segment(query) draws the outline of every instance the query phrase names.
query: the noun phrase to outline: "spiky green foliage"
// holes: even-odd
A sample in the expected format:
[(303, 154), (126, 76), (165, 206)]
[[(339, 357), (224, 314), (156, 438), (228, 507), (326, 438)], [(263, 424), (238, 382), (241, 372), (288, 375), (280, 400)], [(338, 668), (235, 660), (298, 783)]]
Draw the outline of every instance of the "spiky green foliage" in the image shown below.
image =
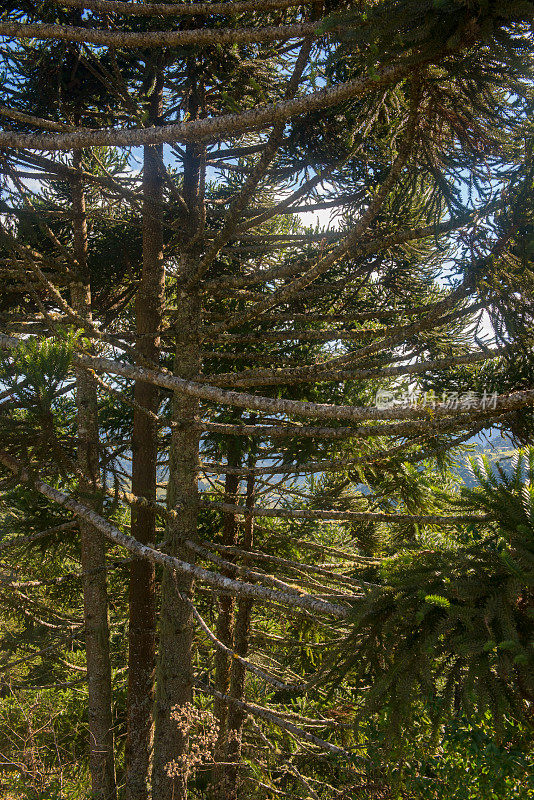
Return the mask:
[(485, 514), (484, 521), (459, 534), (460, 544), (444, 544), (405, 550), (381, 563), (375, 586), (353, 606), (353, 630), (342, 646), (331, 678), (350, 671), (358, 681), (371, 686), (365, 700), (365, 708), (385, 708), (393, 724), (407, 724), (422, 698), (432, 699), (435, 717), (441, 719), (462, 706), (470, 713), (490, 709), (498, 720), (508, 713), (531, 722), (534, 689), (534, 484), (534, 448), (517, 454), (509, 472), (501, 464), (493, 468), (487, 459), (471, 465), (479, 486), (472, 489), (464, 488), (454, 503), (463, 509)]
[(41, 403), (48, 407), (55, 395), (58, 388), (66, 378), (70, 368), (75, 341), (78, 337), (70, 335), (64, 338), (43, 340), (31, 338), (20, 342), (16, 349), (11, 353), (11, 358), (2, 360), (2, 379), (22, 401), (29, 403)]

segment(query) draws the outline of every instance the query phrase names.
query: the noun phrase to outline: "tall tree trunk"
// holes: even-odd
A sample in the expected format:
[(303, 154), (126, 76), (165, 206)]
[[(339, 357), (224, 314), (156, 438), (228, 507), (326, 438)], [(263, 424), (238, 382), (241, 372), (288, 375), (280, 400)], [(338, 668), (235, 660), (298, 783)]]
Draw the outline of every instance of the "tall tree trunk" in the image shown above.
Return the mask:
[[(233, 635), (235, 602), (233, 597), (225, 596), (220, 596), (218, 603), (218, 613), (216, 629), (216, 637), (229, 647), (233, 647)], [(225, 761), (225, 756), (227, 740), (227, 703), (217, 698), (214, 701), (214, 714), (218, 722), (219, 730), (215, 754), (216, 761)], [(227, 654), (221, 650), (215, 650), (215, 690), (223, 694), (227, 695), (230, 687), (230, 660)], [(225, 513), (223, 520), (223, 544), (233, 546), (237, 544), (239, 527), (236, 513)], [(234, 505), (238, 504), (239, 475), (227, 473), (225, 477), (225, 502)], [(229, 466), (236, 467), (240, 465), (240, 450), (238, 442), (234, 439), (229, 442), (228, 461)], [(224, 778), (224, 766), (215, 768), (214, 774), (215, 792), (215, 796), (220, 796), (221, 791), (224, 795), (224, 787), (220, 785)]]
[[(229, 763), (225, 771), (224, 794), (220, 795), (220, 800), (237, 800), (239, 791), (239, 765), (241, 761), (243, 727), (245, 719), (245, 713), (235, 706), (231, 705), (228, 710), (227, 725), (227, 743), (226, 758)], [(248, 653), (253, 600), (243, 598), (238, 602), (234, 628), (234, 649), (241, 657), (246, 657)], [(230, 673), (230, 697), (240, 700), (245, 700), (245, 683), (246, 671), (242, 664), (233, 658)], [(253, 516), (245, 516), (244, 526), (243, 545), (243, 550), (251, 550), (253, 542)], [(252, 508), (254, 504), (254, 475), (250, 474), (247, 479), (246, 498), (246, 508)]]
[[(89, 736), (89, 761), (93, 800), (115, 800), (117, 795), (115, 774), (110, 655), (109, 650), (109, 629), (104, 538), (99, 531), (89, 524), (80, 520), (87, 669)], [(85, 370), (76, 368), (76, 390), (78, 442), (77, 459), (80, 472), (79, 491), (88, 498), (84, 501), (100, 512), (100, 501), (89, 496), (99, 491), (99, 439), (97, 393), (94, 378)], [(73, 230), (74, 249), (79, 271), (78, 280), (71, 284), (71, 303), (76, 312), (87, 320), (91, 320), (91, 290), (87, 264), (87, 230), (84, 189), (81, 178), (72, 180), (72, 208), (74, 213)], [(76, 169), (81, 170), (81, 153), (75, 150), (72, 163)]]
[[(193, 683), (192, 653), (193, 625), (190, 606), (179, 597), (192, 598), (193, 584), (189, 577), (163, 570), (156, 692), (156, 719), (154, 757), (153, 794), (155, 800), (184, 800), (187, 796), (187, 764), (188, 742), (187, 732), (181, 730), (171, 716), (173, 706), (183, 707), (192, 701)], [(170, 453), (168, 495), (168, 507), (180, 513), (167, 529), (168, 552), (191, 561), (191, 553), (183, 549), (183, 541), (197, 537), (199, 450), (199, 432), (195, 422), (198, 411), (198, 400), (176, 392), (173, 401), (173, 420), (178, 424), (173, 427)], [(197, 289), (188, 284), (197, 262), (194, 248), (184, 249), (177, 291), (177, 306), (174, 374), (184, 378), (194, 378), (199, 374), (201, 367), (200, 342), (200, 299)], [(197, 235), (201, 221), (201, 159), (197, 145), (187, 145), (184, 163), (184, 199), (189, 210), (189, 231), (192, 239)], [(176, 775), (170, 778), (165, 767), (174, 761), (178, 766)]]
[[(129, 608), (128, 708), (127, 715), (126, 776), (126, 797), (130, 800), (148, 800), (150, 793), (153, 738), (153, 719), (155, 652), (155, 566), (145, 559), (133, 559), (130, 567)], [(142, 357), (154, 362), (158, 361), (165, 280), (162, 232), (160, 217), (163, 194), (163, 182), (159, 162), (163, 152), (163, 146), (154, 147), (146, 146), (144, 150), (143, 193), (143, 259), (141, 280), (136, 297), (136, 349)], [(132, 490), (134, 494), (156, 501), (158, 432), (156, 423), (148, 415), (135, 408), (133, 420), (132, 451)], [(154, 510), (145, 508), (132, 509), (131, 532), (133, 537), (144, 544), (154, 544), (156, 520)], [(157, 412), (159, 403), (159, 389), (152, 384), (137, 380), (134, 389), (134, 400), (153, 414)], [(149, 106), (149, 125), (158, 124), (162, 110), (163, 80), (159, 70)]]
[[(187, 796), (186, 763), (182, 760), (187, 754), (187, 737), (170, 717), (173, 706), (183, 706), (192, 701), (192, 619), (190, 607), (178, 596), (177, 591), (188, 598), (192, 596), (192, 582), (190, 578), (164, 570), (162, 582), (162, 595), (159, 632), (159, 653), (157, 675), (155, 749), (154, 758), (153, 795), (158, 800), (182, 800)], [(167, 528), (168, 553), (190, 560), (190, 553), (184, 552), (182, 541), (196, 537), (198, 499), (199, 433), (193, 422), (198, 410), (198, 401), (182, 395), (175, 395), (173, 419), (181, 421), (181, 426), (173, 430), (170, 454), (168, 497), (168, 507), (179, 512), (178, 517)], [(177, 338), (175, 374), (185, 378), (191, 378), (199, 373), (198, 342), (198, 304), (192, 296), (181, 297), (179, 322), (181, 334)], [(166, 766), (174, 761), (182, 767), (180, 774), (172, 779), (168, 777)]]

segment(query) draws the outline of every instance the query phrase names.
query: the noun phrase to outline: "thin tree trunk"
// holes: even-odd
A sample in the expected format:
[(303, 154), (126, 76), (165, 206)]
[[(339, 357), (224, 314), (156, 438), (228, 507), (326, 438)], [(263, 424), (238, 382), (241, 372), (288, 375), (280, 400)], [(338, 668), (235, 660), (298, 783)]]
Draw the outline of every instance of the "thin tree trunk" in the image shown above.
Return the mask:
[[(189, 605), (181, 600), (177, 592), (191, 600), (193, 592), (193, 583), (189, 577), (163, 570), (159, 636), (159, 653), (157, 669), (153, 791), (154, 800), (184, 800), (187, 796), (187, 764), (188, 742), (187, 732), (181, 730), (171, 716), (173, 706), (183, 707), (192, 701), (193, 685), (192, 651), (193, 635), (193, 621)], [(194, 420), (198, 413), (198, 400), (176, 391), (173, 401), (173, 419), (181, 425), (173, 427), (170, 453), (168, 495), (168, 508), (179, 511), (178, 517), (167, 528), (168, 553), (190, 560), (190, 554), (182, 551), (183, 540), (197, 538), (199, 447), (199, 432)], [(177, 289), (177, 307), (174, 373), (184, 378), (193, 378), (199, 374), (201, 367), (200, 344), (200, 298), (197, 290), (187, 285), (197, 263), (193, 247), (182, 256), (180, 280)], [(200, 223), (201, 185), (201, 159), (196, 145), (187, 145), (184, 163), (184, 198), (189, 210), (189, 231), (192, 239), (198, 232)], [(174, 761), (178, 765), (177, 774), (171, 778), (165, 768)]]
[[(225, 775), (224, 794), (220, 795), (220, 800), (237, 800), (239, 791), (239, 765), (241, 761), (243, 726), (247, 715), (235, 705), (231, 705), (228, 710), (227, 725), (227, 743), (226, 760), (231, 763), (226, 766)], [(234, 650), (243, 657), (247, 656), (249, 647), (251, 619), (253, 606), (253, 600), (246, 598), (238, 601), (234, 630)], [(230, 672), (230, 685), (229, 696), (238, 700), (245, 700), (245, 680), (246, 672), (244, 666), (238, 661), (233, 659)], [(243, 542), (243, 550), (251, 550), (253, 543), (253, 534), (254, 520), (253, 515), (245, 516)], [(247, 479), (246, 496), (246, 508), (252, 508), (254, 504), (254, 475), (250, 474)]]
[[(228, 647), (233, 648), (233, 635), (235, 602), (233, 597), (225, 596), (220, 596), (218, 602), (218, 613), (216, 629), (216, 637)], [(215, 761), (224, 762), (227, 743), (227, 719), (228, 711), (227, 704), (216, 697), (214, 701), (214, 714), (218, 722), (219, 729), (218, 738), (215, 750)], [(227, 695), (230, 688), (230, 659), (224, 651), (217, 649), (215, 653), (215, 688), (217, 692)], [(236, 513), (224, 513), (223, 530), (223, 544), (234, 546), (238, 544), (238, 521)], [(225, 479), (225, 502), (236, 504), (240, 480), (238, 475), (227, 473)], [(239, 450), (238, 442), (234, 439), (229, 442), (228, 463), (231, 467), (240, 467)], [(216, 767), (214, 774), (214, 785), (218, 787), (224, 775), (224, 766)], [(224, 787), (215, 788), (215, 795), (219, 796)]]
[[(155, 652), (155, 566), (144, 559), (133, 559), (130, 567), (129, 608), (128, 708), (127, 715), (126, 772), (126, 797), (130, 800), (148, 800), (150, 793), (153, 739), (153, 719)], [(159, 335), (163, 309), (165, 276), (163, 254), (162, 227), (159, 214), (163, 195), (163, 179), (158, 165), (164, 148), (146, 146), (144, 150), (143, 193), (143, 260), (141, 280), (136, 297), (136, 347), (141, 356), (157, 364), (160, 342)], [(156, 501), (158, 431), (153, 419), (135, 408), (133, 419), (132, 452), (132, 493)], [(133, 537), (144, 544), (154, 544), (156, 520), (154, 510), (146, 508), (132, 509), (131, 532)], [(137, 404), (156, 414), (159, 404), (159, 389), (153, 385), (142, 381), (135, 381), (134, 398)], [(162, 110), (162, 76), (160, 71), (156, 78), (156, 85), (150, 99), (149, 124), (157, 124)]]
[[(187, 737), (170, 717), (173, 706), (183, 706), (192, 701), (192, 636), (193, 632), (191, 610), (177, 595), (177, 591), (191, 599), (193, 588), (190, 577), (164, 570), (162, 582), (162, 595), (159, 632), (159, 653), (157, 674), (153, 796), (159, 800), (183, 800), (187, 795), (186, 764), (180, 760), (187, 755)], [(174, 419), (181, 419), (182, 428), (173, 430), (170, 453), (168, 496), (168, 508), (179, 510), (179, 516), (167, 528), (168, 551), (171, 555), (191, 559), (182, 549), (181, 542), (197, 536), (198, 482), (199, 459), (198, 455), (199, 435), (192, 422), (197, 413), (198, 401), (178, 394), (174, 398)], [(198, 306), (191, 297), (181, 297), (180, 329), (183, 335), (177, 336), (176, 371), (183, 377), (192, 377), (199, 370), (198, 339), (194, 337), (194, 331), (198, 331)], [(174, 761), (182, 766), (181, 774), (171, 779), (167, 776), (166, 766)]]
[[(89, 737), (89, 762), (93, 800), (115, 800), (117, 795), (115, 774), (110, 655), (109, 650), (109, 628), (104, 537), (88, 522), (80, 521), (85, 633), (87, 666)], [(78, 435), (79, 441), (77, 459), (80, 472), (79, 489), (87, 498), (86, 503), (96, 511), (100, 511), (100, 501), (87, 497), (99, 489), (99, 439), (97, 393), (94, 378), (84, 369), (76, 368), (76, 394)], [(91, 291), (87, 263), (87, 230), (83, 181), (75, 179), (71, 183), (72, 193), (74, 251), (79, 270), (79, 280), (70, 286), (72, 306), (81, 317), (91, 320)], [(81, 169), (81, 152), (75, 151), (73, 155), (73, 164), (76, 169)]]

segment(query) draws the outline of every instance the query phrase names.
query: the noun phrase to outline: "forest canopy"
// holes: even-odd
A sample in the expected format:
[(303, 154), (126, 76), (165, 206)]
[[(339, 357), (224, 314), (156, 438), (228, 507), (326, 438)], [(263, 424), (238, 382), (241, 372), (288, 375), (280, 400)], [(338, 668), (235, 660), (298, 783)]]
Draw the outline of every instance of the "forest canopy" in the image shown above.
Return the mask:
[(5, 800), (239, 800), (380, 798), (527, 800), (534, 790), (532, 744), (534, 689), (534, 265), (533, 34), (534, 2), (478, 0), (226, 0), (219, 2), (128, 0), (4, 0), (0, 10), (0, 697), (0, 787)]

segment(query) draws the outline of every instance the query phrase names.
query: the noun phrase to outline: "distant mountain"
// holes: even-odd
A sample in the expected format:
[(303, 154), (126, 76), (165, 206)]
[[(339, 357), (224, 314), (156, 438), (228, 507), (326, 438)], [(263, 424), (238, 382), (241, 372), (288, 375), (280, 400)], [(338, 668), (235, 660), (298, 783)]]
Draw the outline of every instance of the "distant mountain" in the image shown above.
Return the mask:
[(499, 430), (495, 429), (490, 429), (474, 437), (467, 443), (472, 447), (471, 451), (459, 460), (454, 469), (460, 476), (466, 486), (471, 487), (475, 486), (476, 482), (473, 478), (468, 467), (469, 459), (481, 455), (485, 455), (491, 460), (499, 461), (505, 471), (509, 467), (510, 461), (517, 449), (514, 445), (510, 438), (502, 436)]

